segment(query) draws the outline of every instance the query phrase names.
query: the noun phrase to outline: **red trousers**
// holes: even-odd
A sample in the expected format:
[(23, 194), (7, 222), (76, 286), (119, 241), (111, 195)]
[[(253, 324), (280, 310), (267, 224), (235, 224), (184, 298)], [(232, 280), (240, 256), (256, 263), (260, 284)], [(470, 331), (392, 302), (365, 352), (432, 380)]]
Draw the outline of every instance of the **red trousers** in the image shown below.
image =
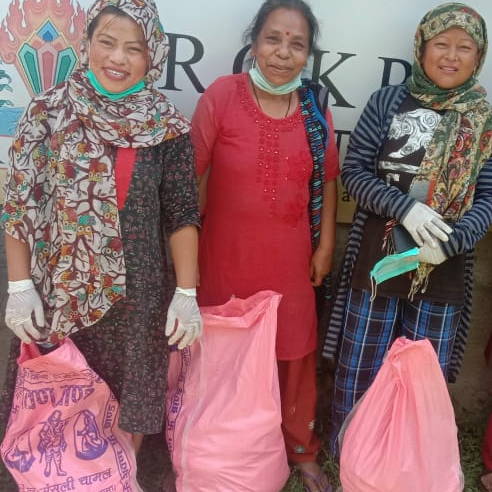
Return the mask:
[(316, 352), (312, 352), (303, 358), (286, 361), (278, 361), (278, 366), (282, 415), (282, 428), (289, 462), (296, 463), (315, 461), (320, 447), (320, 442), (314, 432), (314, 426), (316, 414), (316, 402), (317, 398), (316, 381)]
[(485, 468), (489, 471), (492, 471), (492, 413), (489, 417), (482, 448), (482, 455)]

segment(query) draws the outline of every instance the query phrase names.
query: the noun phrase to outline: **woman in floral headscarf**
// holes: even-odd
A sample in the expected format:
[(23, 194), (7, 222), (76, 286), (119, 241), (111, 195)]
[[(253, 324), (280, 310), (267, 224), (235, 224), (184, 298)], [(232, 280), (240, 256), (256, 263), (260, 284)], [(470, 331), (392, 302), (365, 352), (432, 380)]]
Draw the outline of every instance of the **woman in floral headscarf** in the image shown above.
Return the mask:
[[(91, 366), (108, 384), (120, 402), (120, 427), (134, 434), (137, 449), (143, 435), (160, 433), (163, 424), (167, 360), (167, 336), (181, 348), (191, 343), (201, 333), (201, 319), (195, 298), (198, 214), (196, 187), (188, 122), (162, 94), (151, 86), (160, 77), (169, 47), (153, 0), (98, 0), (88, 12), (87, 31), (78, 69), (67, 81), (34, 98), (20, 122), (10, 153), (10, 164), (2, 222), (5, 232), (9, 282), (6, 323), (19, 338), (28, 343), (35, 341), (51, 344), (70, 335)], [(9, 411), (19, 345), (17, 338), (12, 346), (7, 385), (1, 397), (5, 416)], [(172, 257), (176, 278), (168, 270), (165, 237)]]
[[(336, 436), (346, 416), (371, 383), (382, 364), (386, 352), (395, 337), (403, 335), (411, 339), (429, 338), (436, 351), (444, 374), (450, 382), (455, 379), (460, 366), (469, 326), (473, 264), (472, 251), (492, 223), (492, 111), (484, 89), (476, 82), (487, 51), (486, 23), (477, 12), (463, 4), (447, 3), (433, 9), (425, 15), (417, 29), (412, 74), (406, 84), (384, 88), (372, 95), (352, 135), (342, 173), (342, 179), (349, 193), (358, 203), (347, 246), (341, 280), (325, 344), (324, 356), (333, 357), (338, 352), (333, 409), (332, 451), (336, 453)], [(417, 247), (419, 266), (411, 272), (397, 275), (374, 288), (369, 277), (378, 283), (377, 268), (373, 268), (384, 256)], [(397, 264), (394, 273), (401, 272), (401, 265)]]

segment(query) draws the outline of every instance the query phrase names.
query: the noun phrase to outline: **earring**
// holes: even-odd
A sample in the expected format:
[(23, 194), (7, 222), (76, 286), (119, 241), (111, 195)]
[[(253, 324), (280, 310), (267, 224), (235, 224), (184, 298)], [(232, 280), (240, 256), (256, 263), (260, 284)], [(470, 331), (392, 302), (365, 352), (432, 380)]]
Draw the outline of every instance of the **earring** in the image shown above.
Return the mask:
[(254, 69), (256, 68), (256, 56), (253, 56), (251, 68)]

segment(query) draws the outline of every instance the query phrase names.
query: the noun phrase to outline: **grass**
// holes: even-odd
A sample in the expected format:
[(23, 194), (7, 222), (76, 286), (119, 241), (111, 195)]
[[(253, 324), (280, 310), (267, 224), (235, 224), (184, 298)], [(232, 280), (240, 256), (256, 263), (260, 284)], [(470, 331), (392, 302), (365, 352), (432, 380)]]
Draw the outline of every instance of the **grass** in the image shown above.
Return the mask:
[[(459, 428), (459, 439), (461, 455), (461, 464), (465, 478), (465, 492), (480, 492), (477, 484), (482, 471), (481, 448), (485, 424), (483, 420), (479, 421), (476, 420), (460, 423)], [(323, 468), (335, 490), (340, 484), (338, 478), (338, 466), (323, 450)], [(301, 481), (297, 473), (293, 472), (289, 481), (282, 492), (303, 492)]]
[(465, 492), (479, 492), (480, 488), (476, 487), (483, 469), (481, 454), (481, 449), (485, 425), (485, 421), (479, 421), (475, 420), (461, 423), (459, 426), (459, 435), (461, 454), (461, 463), (465, 478)]

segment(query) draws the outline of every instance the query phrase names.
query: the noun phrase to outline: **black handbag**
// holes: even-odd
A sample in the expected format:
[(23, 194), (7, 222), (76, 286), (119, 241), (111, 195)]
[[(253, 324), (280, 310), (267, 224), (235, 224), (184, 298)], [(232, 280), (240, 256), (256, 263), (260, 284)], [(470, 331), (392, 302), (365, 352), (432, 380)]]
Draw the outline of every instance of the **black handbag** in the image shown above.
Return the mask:
[(401, 253), (409, 250), (419, 246), (402, 224), (397, 224), (391, 231), (391, 239), (393, 244), (394, 252), (397, 253)]

